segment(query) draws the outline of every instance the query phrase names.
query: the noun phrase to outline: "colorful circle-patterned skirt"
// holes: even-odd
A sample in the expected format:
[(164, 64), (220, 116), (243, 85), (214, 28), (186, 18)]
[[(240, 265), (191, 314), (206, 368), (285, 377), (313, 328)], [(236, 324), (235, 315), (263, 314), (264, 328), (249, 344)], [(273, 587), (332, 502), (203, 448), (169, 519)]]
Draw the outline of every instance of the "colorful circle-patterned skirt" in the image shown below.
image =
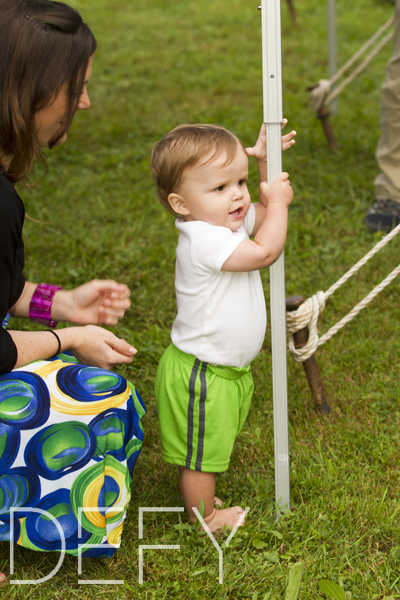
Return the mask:
[(35, 362), (0, 377), (0, 540), (11, 540), (24, 547), (41, 551), (64, 551), (74, 555), (91, 556), (111, 556), (119, 546), (126, 510), (129, 503), (133, 469), (143, 442), (141, 419), (145, 413), (145, 407), (134, 386), (119, 375), (109, 371), (81, 365), (71, 355), (61, 354), (53, 359)]

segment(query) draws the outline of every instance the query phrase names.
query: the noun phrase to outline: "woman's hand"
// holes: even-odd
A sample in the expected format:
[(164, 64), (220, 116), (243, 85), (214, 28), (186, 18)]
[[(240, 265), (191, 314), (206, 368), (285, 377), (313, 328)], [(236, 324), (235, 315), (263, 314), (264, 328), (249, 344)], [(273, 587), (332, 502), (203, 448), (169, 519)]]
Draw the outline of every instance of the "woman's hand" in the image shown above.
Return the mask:
[(61, 334), (65, 331), (74, 333), (74, 341), (72, 346), (67, 349), (76, 357), (81, 364), (90, 365), (109, 370), (120, 364), (130, 364), (137, 350), (123, 339), (118, 338), (111, 332), (100, 327), (89, 325), (84, 327), (69, 328), (65, 330), (60, 330), (57, 334)]
[(52, 307), (52, 318), (57, 321), (62, 320), (80, 324), (96, 324), (115, 325), (124, 316), (125, 312), (130, 306), (130, 290), (126, 285), (110, 280), (93, 280), (72, 290), (61, 290), (55, 294)]
[[(116, 364), (130, 364), (137, 350), (124, 340), (118, 338), (108, 330), (92, 325), (81, 327), (68, 327), (56, 331), (61, 343), (61, 351), (69, 351), (78, 359), (80, 363), (111, 370)], [(17, 348), (18, 356), (15, 367), (21, 367), (35, 360), (46, 359), (54, 356), (57, 351), (58, 342), (55, 336), (49, 331), (31, 332), (10, 330), (9, 332)]]

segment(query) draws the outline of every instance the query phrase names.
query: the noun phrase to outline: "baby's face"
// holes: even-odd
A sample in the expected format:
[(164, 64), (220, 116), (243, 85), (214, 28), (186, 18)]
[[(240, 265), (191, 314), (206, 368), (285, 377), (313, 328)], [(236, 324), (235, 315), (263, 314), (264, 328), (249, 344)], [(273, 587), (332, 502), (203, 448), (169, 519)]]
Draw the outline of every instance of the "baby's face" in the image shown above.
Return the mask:
[[(242, 147), (239, 146), (234, 159), (228, 164), (224, 164), (226, 160), (226, 153), (224, 152), (211, 162), (206, 164), (201, 164), (194, 167), (188, 172), (178, 194), (182, 200), (183, 206), (178, 212), (183, 215), (185, 220), (204, 221), (214, 225), (226, 227), (234, 232), (239, 229), (250, 205), (251, 201), (247, 187), (248, 171), (248, 158)], [(205, 157), (205, 163), (209, 157)]]

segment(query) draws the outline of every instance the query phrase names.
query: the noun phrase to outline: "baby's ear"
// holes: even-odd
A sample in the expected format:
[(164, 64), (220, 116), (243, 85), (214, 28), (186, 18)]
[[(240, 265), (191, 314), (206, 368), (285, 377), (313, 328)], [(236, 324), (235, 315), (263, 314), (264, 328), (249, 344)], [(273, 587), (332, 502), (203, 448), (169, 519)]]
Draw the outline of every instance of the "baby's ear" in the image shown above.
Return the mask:
[(170, 193), (168, 196), (168, 201), (171, 207), (174, 211), (177, 214), (184, 215), (188, 215), (189, 211), (186, 206), (185, 203), (184, 199), (178, 194), (174, 193)]

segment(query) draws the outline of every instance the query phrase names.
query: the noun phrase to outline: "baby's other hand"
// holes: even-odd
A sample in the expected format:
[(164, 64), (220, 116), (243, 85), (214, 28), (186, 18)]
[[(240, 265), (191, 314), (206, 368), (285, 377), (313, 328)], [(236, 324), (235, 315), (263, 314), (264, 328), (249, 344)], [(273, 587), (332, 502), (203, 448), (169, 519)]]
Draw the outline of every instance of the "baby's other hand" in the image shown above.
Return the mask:
[[(295, 142), (294, 138), (297, 134), (296, 130), (292, 130), (289, 134), (282, 136), (282, 151), (286, 150), (295, 144)], [(284, 117), (282, 125), (282, 129), (284, 128), (288, 121)]]
[(289, 179), (289, 174), (286, 172), (281, 172), (270, 187), (266, 182), (260, 183), (260, 199), (263, 205), (267, 206), (272, 203), (277, 203), (282, 204), (288, 207), (293, 199), (293, 191)]
[[(266, 150), (266, 124), (262, 124), (257, 141), (254, 147), (246, 148), (246, 153), (250, 156), (254, 156), (257, 160), (262, 162), (266, 162), (267, 157)], [(291, 132), (283, 136), (282, 137), (282, 151), (286, 150), (295, 144), (294, 138), (297, 133), (294, 129)], [(287, 119), (283, 119), (282, 128), (283, 129), (287, 123)]]
[(253, 156), (259, 161), (266, 161), (267, 156), (266, 151), (266, 124), (262, 124), (257, 141), (254, 147), (246, 148), (246, 152), (249, 156)]

